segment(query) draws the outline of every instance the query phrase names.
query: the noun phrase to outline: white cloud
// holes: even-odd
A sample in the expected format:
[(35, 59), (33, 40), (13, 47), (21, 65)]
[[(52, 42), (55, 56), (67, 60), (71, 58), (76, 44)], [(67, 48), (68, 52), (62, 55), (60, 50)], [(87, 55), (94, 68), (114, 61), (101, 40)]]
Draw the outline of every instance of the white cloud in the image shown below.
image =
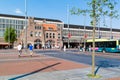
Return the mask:
[(22, 14), (22, 11), (20, 9), (16, 9), (15, 12), (15, 13), (20, 14)]

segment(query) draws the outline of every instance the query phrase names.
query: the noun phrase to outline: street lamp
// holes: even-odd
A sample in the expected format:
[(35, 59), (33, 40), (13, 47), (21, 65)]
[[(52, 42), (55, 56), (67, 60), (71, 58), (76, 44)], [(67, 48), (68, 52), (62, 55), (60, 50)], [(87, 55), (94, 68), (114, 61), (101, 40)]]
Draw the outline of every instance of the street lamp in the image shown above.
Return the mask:
[(68, 25), (67, 23), (68, 31), (68, 49), (70, 47), (69, 42), (70, 35), (69, 26), (69, 5), (67, 5), (67, 19)]
[(85, 27), (86, 21), (86, 13), (82, 14), (84, 15), (84, 51), (85, 53), (86, 43), (86, 36), (87, 38), (86, 31), (86, 25)]
[(110, 39), (113, 39), (112, 28), (112, 17), (110, 17)]
[(24, 48), (25, 46), (25, 51), (27, 54), (27, 0), (25, 0), (25, 43), (24, 46), (25, 44)]

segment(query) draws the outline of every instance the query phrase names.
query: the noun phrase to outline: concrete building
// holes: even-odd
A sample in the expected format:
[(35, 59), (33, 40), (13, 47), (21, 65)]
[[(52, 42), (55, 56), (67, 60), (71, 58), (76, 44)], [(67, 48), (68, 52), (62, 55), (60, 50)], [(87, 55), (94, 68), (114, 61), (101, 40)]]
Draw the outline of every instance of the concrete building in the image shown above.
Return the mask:
[[(69, 45), (69, 46), (73, 48), (78, 46), (79, 44), (84, 42), (84, 39), (86, 41), (88, 39), (92, 39), (93, 29), (93, 27), (92, 26), (88, 26), (78, 25), (69, 24), (69, 29), (67, 24), (64, 24), (63, 33), (62, 32), (63, 36), (63, 45), (66, 45), (68, 48), (68, 43)], [(95, 38), (98, 38), (111, 39), (111, 34), (112, 36), (112, 38), (115, 39), (120, 39), (120, 29), (114, 29), (113, 27), (113, 29), (102, 27), (96, 27)]]

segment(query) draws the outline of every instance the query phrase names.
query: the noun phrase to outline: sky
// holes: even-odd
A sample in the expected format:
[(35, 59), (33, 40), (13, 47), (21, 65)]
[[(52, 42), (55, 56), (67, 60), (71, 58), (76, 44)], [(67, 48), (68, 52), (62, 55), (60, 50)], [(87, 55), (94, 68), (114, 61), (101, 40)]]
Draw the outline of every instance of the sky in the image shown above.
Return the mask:
[[(83, 15), (72, 15), (66, 10), (70, 10), (74, 7), (82, 9), (86, 9), (89, 8), (87, 5), (86, 1), (92, 1), (90, 0), (27, 0), (27, 16), (42, 18), (55, 19), (63, 21), (66, 24), (70, 23), (68, 24), (80, 25), (84, 25), (84, 24), (88, 26), (91, 26), (90, 23), (91, 20), (88, 13), (85, 19), (84, 17)], [(25, 16), (25, 0), (0, 0), (0, 14), (7, 14), (16, 15)], [(106, 17), (104, 22), (103, 19), (100, 23), (101, 28), (102, 27), (106, 27), (109, 28), (110, 24), (110, 18), (108, 17)], [(120, 19), (113, 19), (112, 21), (112, 28), (115, 28), (120, 29)], [(119, 11), (120, 4), (119, 2), (116, 9), (118, 10), (118, 14), (120, 15), (120, 9)], [(105, 21), (107, 26), (104, 26), (104, 23)], [(84, 23), (84, 18), (85, 20), (85, 21)], [(68, 16), (69, 13), (69, 18)], [(69, 5), (69, 9), (68, 7)]]

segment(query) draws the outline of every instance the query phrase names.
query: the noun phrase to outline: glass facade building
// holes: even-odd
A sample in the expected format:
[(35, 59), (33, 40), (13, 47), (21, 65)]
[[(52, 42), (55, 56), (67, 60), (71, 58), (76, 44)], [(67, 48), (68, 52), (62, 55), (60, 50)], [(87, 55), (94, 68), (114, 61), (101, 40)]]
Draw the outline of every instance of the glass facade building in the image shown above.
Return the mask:
[[(62, 33), (63, 37), (63, 44), (67, 46), (68, 48), (68, 39), (69, 41), (69, 43), (71, 47), (72, 48), (76, 47), (80, 44), (78, 43), (83, 43), (84, 41), (88, 39), (92, 39), (93, 31), (93, 27), (92, 26), (88, 26), (78, 25), (69, 24), (69, 28), (68, 30), (68, 25), (66, 24), (64, 24), (64, 27), (62, 32), (64, 33)], [(96, 39), (99, 38), (107, 39), (111, 39), (111, 29), (109, 28), (100, 27), (96, 27), (95, 33), (95, 37)], [(112, 32), (113, 39), (120, 39), (120, 29), (114, 29), (113, 27)], [(71, 38), (68, 38), (68, 34), (72, 35), (69, 37)]]
[(13, 18), (12, 19), (5, 17), (7, 18), (1, 17), (0, 18), (0, 37), (4, 37), (4, 33), (6, 29), (7, 28), (11, 27), (15, 29), (16, 31), (17, 37), (19, 37), (21, 29), (22, 30), (23, 30), (25, 23), (24, 19), (19, 19), (15, 18), (17, 19)]

